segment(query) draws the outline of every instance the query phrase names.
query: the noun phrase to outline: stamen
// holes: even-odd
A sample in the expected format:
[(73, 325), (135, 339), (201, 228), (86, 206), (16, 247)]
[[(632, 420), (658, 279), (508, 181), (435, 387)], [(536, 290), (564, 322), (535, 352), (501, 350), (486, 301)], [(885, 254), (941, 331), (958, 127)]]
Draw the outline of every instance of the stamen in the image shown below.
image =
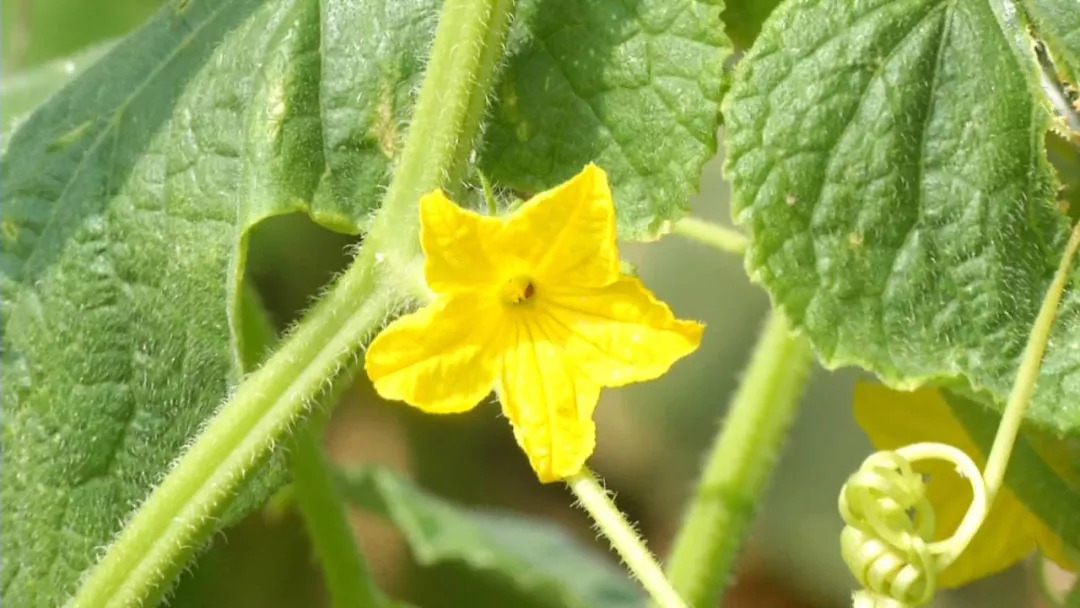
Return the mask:
[(532, 299), (535, 294), (535, 285), (529, 277), (523, 276), (518, 276), (505, 283), (502, 289), (502, 298), (507, 304), (518, 305)]

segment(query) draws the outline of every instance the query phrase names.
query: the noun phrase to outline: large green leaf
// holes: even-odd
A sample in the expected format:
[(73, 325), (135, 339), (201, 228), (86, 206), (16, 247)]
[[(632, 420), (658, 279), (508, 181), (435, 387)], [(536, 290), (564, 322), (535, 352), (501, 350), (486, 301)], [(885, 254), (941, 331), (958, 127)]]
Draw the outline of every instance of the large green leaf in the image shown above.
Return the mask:
[(1074, 0), (1023, 0), (1022, 5), (1032, 23), (1037, 29), (1037, 36), (1045, 42), (1064, 79), (1075, 85), (1080, 84), (1080, 8)]
[(389, 470), (380, 468), (365, 468), (342, 472), (342, 485), (348, 500), (388, 518), (402, 532), (419, 564), (429, 566), (444, 563), (461, 563), (474, 570), (504, 581), (537, 604), (561, 608), (641, 607), (644, 599), (626, 574), (581, 545), (560, 528), (551, 523), (498, 511), (471, 509), (450, 503), (426, 492)]
[[(720, 2), (649, 0), (631, 3), (581, 2), (574, 0), (521, 0), (508, 44), (509, 56), (485, 130), (481, 166), (502, 185), (531, 193), (559, 184), (592, 160), (608, 171), (615, 189), (620, 236), (631, 240), (655, 237), (667, 221), (679, 218), (696, 186), (704, 162), (715, 154), (724, 60), (731, 50), (720, 20)], [(323, 84), (323, 106), (331, 186), (335, 197), (373, 198), (400, 140), (400, 124), (407, 114), (421, 63), (433, 36), (435, 0), (413, 0), (409, 2), (354, 2), (350, 0), (324, 0), (324, 47), (326, 74)], [(356, 40), (367, 31), (352, 24), (393, 33), (368, 53), (357, 52)], [(351, 24), (346, 29), (330, 23)]]
[[(1069, 226), (1055, 200), (1055, 180), (1043, 146), (1050, 115), (1038, 83), (1038, 66), (1015, 11), (983, 1), (905, 0), (891, 1), (792, 0), (779, 6), (739, 68), (725, 106), (728, 150), (727, 170), (732, 182), (734, 215), (753, 235), (745, 263), (753, 277), (767, 287), (776, 303), (813, 342), (826, 365), (858, 365), (876, 372), (891, 385), (906, 389), (928, 381), (949, 382), (979, 391), (999, 408), (1006, 399), (1034, 318), (1061, 256)], [(1064, 301), (1027, 420), (1038, 429), (1080, 437), (1080, 294), (1074, 283)]]
[[(308, 202), (323, 171), (317, 85), (320, 73), (318, 4), (307, 0), (193, 0), (167, 8), (43, 106), (15, 133), (0, 164), (0, 194), (2, 198), (3, 397), (2, 544), (6, 564), (2, 574), (4, 603), (23, 606), (57, 605), (72, 592), (79, 577), (238, 379), (244, 347), (239, 293), (249, 229), (260, 219), (294, 210), (307, 210), (339, 227), (356, 231), (366, 210), (329, 204), (309, 209)], [(262, 500), (277, 477), (259, 475), (226, 521)]]

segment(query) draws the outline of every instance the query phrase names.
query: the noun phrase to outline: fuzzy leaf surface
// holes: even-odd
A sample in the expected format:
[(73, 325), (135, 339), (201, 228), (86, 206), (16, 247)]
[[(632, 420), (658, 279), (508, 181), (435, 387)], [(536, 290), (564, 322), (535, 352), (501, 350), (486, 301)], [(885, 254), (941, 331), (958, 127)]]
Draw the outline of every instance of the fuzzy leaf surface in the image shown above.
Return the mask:
[[(911, 388), (930, 381), (965, 387), (1000, 410), (1011, 387), (1032, 324), (1063, 251), (1070, 224), (1055, 200), (1055, 180), (1043, 142), (1051, 116), (1039, 85), (1037, 64), (1018, 16), (994, 3), (932, 0), (865, 0), (860, 2), (795, 0), (781, 4), (740, 66), (725, 105), (728, 153), (726, 169), (733, 185), (733, 214), (753, 235), (746, 266), (800, 330), (810, 338), (827, 366), (857, 365), (875, 372), (896, 388)], [(1075, 277), (1062, 304), (1035, 394), (1025, 416), (1030, 426), (1060, 436), (1080, 437), (1080, 290)]]

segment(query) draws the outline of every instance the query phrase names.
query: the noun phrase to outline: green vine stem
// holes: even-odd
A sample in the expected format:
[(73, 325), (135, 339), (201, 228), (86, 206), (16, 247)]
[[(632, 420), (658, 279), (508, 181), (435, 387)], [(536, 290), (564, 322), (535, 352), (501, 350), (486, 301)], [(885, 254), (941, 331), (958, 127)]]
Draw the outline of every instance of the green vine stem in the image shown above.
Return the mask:
[[(289, 440), (288, 461), (293, 484), (288, 490), (303, 518), (310, 542), (319, 561), (333, 607), (379, 608), (383, 603), (382, 598), (354, 541), (354, 536), (346, 518), (346, 511), (335, 483), (331, 466), (319, 444), (329, 411), (326, 407), (318, 407), (307, 418)], [(245, 373), (257, 368), (258, 362), (271, 352), (276, 338), (276, 332), (258, 293), (245, 281), (242, 295), (244, 348), (241, 359)], [(323, 398), (321, 405), (336, 403), (349, 385), (341, 384)]]
[(731, 577), (738, 552), (778, 457), (808, 379), (813, 357), (809, 342), (791, 335), (789, 323), (779, 312), (773, 312), (764, 327), (744, 376), (709, 455), (682, 524), (677, 534), (668, 564), (668, 575), (675, 587), (692, 606), (717, 606), (724, 587)]
[(745, 252), (748, 242), (747, 237), (736, 230), (697, 218), (688, 216), (676, 221), (672, 226), (672, 232), (685, 237), (713, 247), (721, 251), (741, 255)]
[(660, 608), (686, 608), (687, 605), (670, 584), (659, 565), (640, 537), (618, 508), (591, 470), (584, 468), (579, 473), (565, 480), (578, 502), (594, 521), (596, 527), (609, 541), (612, 547), (621, 557), (629, 572), (645, 589)]
[(328, 460), (319, 442), (322, 426), (320, 417), (314, 417), (295, 433), (290, 444), (289, 462), (293, 480), (294, 495), (303, 517), (308, 534), (321, 567), (332, 604), (336, 608), (378, 608), (384, 604), (381, 593), (376, 586), (365, 561), (358, 549)]
[(483, 115), (502, 55), (515, 0), (446, 0), (440, 16), (436, 37), (405, 145), (378, 215), (373, 222), (369, 237), (379, 249), (408, 247), (400, 261), (409, 263), (415, 260), (418, 249), (418, 200), (424, 194), (440, 186), (452, 191), (458, 190), (463, 173), (479, 133)]
[(351, 378), (367, 340), (411, 296), (409, 284), (394, 284), (398, 270), (413, 270), (418, 260), (417, 200), (422, 193), (444, 185), (457, 185), (473, 145), (501, 55), (513, 5), (512, 0), (447, 0), (443, 7), (427, 69), (405, 145), (382, 206), (352, 266), (263, 365), (243, 381), (126, 524), (95, 567), (89, 571), (69, 605), (91, 608), (156, 604), (194, 552), (212, 533), (215, 519), (251, 469), (262, 462), (293, 425), (334, 386)]

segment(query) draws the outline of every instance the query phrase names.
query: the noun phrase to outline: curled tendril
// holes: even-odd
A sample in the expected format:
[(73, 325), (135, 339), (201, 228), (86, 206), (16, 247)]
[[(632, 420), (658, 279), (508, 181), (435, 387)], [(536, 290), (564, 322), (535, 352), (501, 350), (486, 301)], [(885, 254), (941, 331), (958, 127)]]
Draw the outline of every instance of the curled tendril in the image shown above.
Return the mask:
[[(924, 605), (933, 597), (939, 573), (951, 564), (968, 545), (987, 513), (989, 496), (979, 467), (966, 453), (952, 446), (939, 443), (917, 443), (894, 450), (873, 453), (848, 480), (840, 493), (839, 508), (846, 525), (841, 535), (842, 555), (849, 568), (866, 589), (855, 595), (855, 608), (893, 608)], [(926, 495), (926, 485), (923, 477), (914, 470), (913, 463), (925, 460), (944, 460), (955, 465), (957, 472), (971, 483), (974, 498), (960, 525), (950, 538), (934, 542), (935, 517), (933, 507)]]

